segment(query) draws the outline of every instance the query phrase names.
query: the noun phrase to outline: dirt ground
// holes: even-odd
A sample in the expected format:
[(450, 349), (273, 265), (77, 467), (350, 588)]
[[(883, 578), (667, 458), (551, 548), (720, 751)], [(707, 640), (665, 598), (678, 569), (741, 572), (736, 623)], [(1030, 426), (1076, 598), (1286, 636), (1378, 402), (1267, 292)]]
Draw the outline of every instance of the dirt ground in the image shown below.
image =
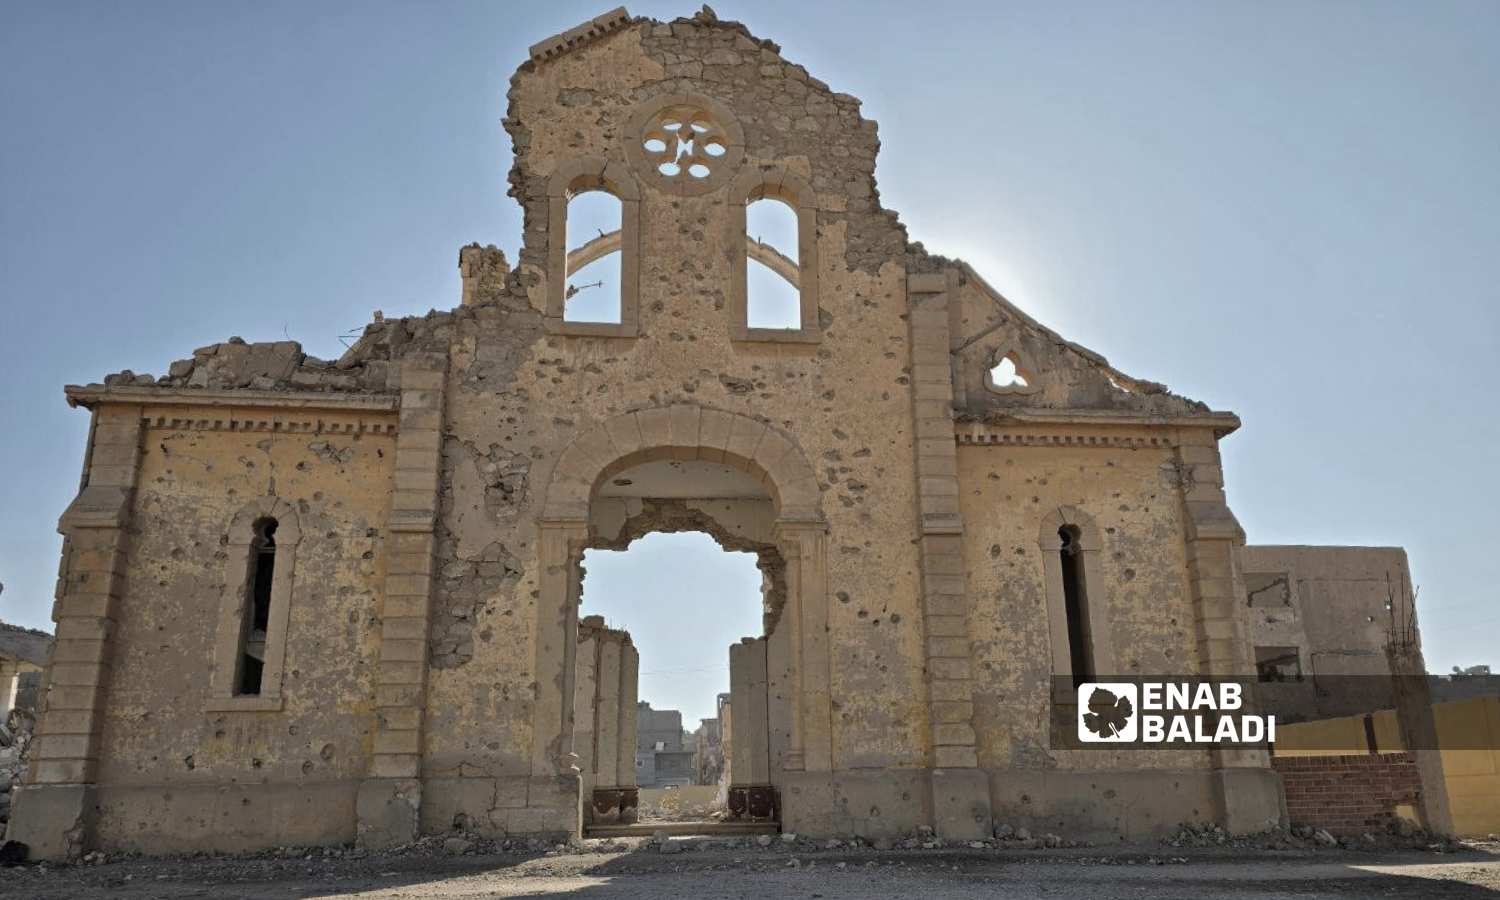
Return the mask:
[(1004, 849), (840, 850), (777, 845), (767, 848), (698, 839), (674, 839), (667, 850), (649, 841), (592, 842), (543, 853), (418, 853), (357, 856), (357, 851), (287, 851), (275, 858), (123, 859), (76, 866), (26, 866), (0, 870), (0, 897), (9, 898), (339, 898), (491, 898), (573, 896), (588, 898), (808, 898), (919, 897), (923, 900), (956, 900), (969, 897), (1104, 900), (1111, 898), (1300, 898), (1412, 898), (1500, 897), (1500, 844), (1468, 844), (1443, 852), (1382, 849), (1257, 850), (1227, 847), (1181, 848), (1159, 845), (1029, 851)]

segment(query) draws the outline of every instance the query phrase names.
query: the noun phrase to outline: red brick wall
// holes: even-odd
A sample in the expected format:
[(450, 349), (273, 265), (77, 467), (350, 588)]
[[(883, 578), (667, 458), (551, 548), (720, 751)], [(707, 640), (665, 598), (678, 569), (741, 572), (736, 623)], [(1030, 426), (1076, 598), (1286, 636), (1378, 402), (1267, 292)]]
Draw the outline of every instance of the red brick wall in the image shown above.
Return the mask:
[(1307, 757), (1273, 757), (1273, 766), (1283, 779), (1289, 817), (1292, 823), (1322, 828), (1334, 834), (1349, 835), (1384, 829), (1398, 803), (1415, 803), (1420, 795), (1421, 781), (1414, 759), (1407, 752), (1377, 754)]

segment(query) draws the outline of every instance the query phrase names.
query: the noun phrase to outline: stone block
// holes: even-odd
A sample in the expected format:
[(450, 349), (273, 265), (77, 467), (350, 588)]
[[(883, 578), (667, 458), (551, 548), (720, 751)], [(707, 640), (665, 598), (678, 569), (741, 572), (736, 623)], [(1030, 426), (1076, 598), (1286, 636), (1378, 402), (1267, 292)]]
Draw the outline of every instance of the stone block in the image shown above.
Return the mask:
[(977, 768), (955, 769), (938, 768), (931, 771), (931, 785), (933, 801), (933, 826), (941, 839), (956, 841), (968, 841), (988, 839), (992, 836), (992, 819), (988, 779), (985, 772)]
[(1220, 825), (1231, 835), (1255, 834), (1286, 825), (1287, 821), (1285, 799), (1280, 776), (1271, 768), (1226, 768), (1213, 772), (1215, 787), (1221, 807)]
[(13, 790), (10, 818), (6, 839), (27, 844), (30, 860), (75, 861), (88, 846), (94, 791), (92, 784), (31, 784)]
[(419, 836), (420, 812), (422, 801), (422, 785), (420, 780), (371, 778), (361, 782), (356, 801), (356, 840), (360, 847), (372, 850), (388, 849), (411, 843)]

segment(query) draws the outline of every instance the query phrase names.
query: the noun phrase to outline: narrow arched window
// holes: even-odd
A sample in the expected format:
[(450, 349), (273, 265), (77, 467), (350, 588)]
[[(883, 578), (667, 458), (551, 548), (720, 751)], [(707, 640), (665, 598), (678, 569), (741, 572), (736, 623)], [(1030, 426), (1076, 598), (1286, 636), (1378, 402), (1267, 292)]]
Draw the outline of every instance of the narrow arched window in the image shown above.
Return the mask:
[(605, 190), (593, 189), (580, 192), (569, 198), (565, 223), (567, 251), (563, 318), (565, 322), (619, 324), (621, 320), (622, 300), (621, 288), (622, 202)]
[(816, 195), (809, 184), (793, 174), (779, 169), (756, 168), (742, 174), (730, 189), (732, 206), (725, 235), (731, 259), (729, 294), (730, 335), (735, 341), (820, 342)]
[(801, 295), (799, 284), (798, 218), (794, 209), (781, 199), (763, 198), (749, 204), (746, 209), (747, 268), (746, 279), (746, 315), (748, 328), (783, 329), (800, 329), (802, 324)]
[(1064, 525), (1058, 530), (1061, 576), (1066, 618), (1071, 671), (1075, 687), (1085, 682), (1093, 681), (1095, 672), (1090, 628), (1086, 578), (1083, 560), (1079, 529), (1072, 525)]
[(588, 156), (559, 163), (548, 182), (546, 297), (545, 325), (551, 333), (609, 337), (636, 337), (639, 326), (640, 235), (640, 202), (638, 189), (624, 164)]
[(241, 639), (236, 693), (240, 695), (258, 695), (262, 692), (276, 559), (275, 535), (278, 524), (274, 518), (264, 518), (255, 523), (247, 576), (246, 601)]

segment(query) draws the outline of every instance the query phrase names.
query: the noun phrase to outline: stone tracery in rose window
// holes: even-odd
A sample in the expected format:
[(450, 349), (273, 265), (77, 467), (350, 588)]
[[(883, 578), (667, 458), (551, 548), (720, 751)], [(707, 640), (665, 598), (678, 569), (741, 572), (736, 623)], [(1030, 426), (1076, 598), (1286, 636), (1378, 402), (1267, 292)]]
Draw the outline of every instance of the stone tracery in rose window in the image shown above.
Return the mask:
[(706, 109), (692, 105), (679, 105), (665, 108), (656, 113), (647, 124), (641, 139), (645, 157), (659, 175), (670, 180), (700, 180), (709, 178), (724, 161), (731, 142), (725, 130)]
[(697, 196), (724, 188), (743, 163), (745, 155), (743, 130), (729, 109), (710, 97), (694, 94), (672, 94), (647, 98), (635, 106), (622, 133), (623, 150), (628, 161), (642, 183), (662, 191), (680, 196)]

